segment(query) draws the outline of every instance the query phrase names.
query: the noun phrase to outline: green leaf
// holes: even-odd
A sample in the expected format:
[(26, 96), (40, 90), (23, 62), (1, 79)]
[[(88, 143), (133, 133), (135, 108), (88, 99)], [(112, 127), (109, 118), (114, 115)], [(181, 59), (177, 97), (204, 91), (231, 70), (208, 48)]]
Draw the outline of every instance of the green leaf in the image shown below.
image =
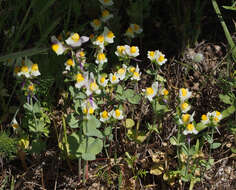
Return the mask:
[(198, 138), (195, 146), (195, 153), (198, 153), (199, 151), (199, 140)]
[(68, 115), (67, 119), (68, 125), (72, 128), (78, 128), (79, 126), (78, 124), (79, 122), (80, 121), (75, 118), (73, 113), (69, 114), (71, 115)]
[(129, 89), (125, 90), (124, 93), (125, 98), (128, 98), (126, 99), (134, 97), (135, 92), (133, 91), (135, 90)]
[(83, 126), (83, 131), (86, 136), (92, 136), (102, 138), (104, 137), (102, 133), (97, 129), (96, 128), (93, 124), (93, 126), (88, 127), (90, 126)]
[(230, 106), (222, 112), (222, 117), (224, 118), (228, 117), (236, 111), (236, 108), (233, 104), (232, 106)]
[(166, 82), (166, 79), (160, 75), (157, 74), (157, 80), (161, 82)]
[(138, 104), (140, 102), (141, 98), (141, 96), (140, 95), (136, 95), (132, 97), (127, 98), (129, 99), (127, 100), (132, 104)]
[(232, 147), (231, 150), (232, 153), (236, 153), (236, 148), (234, 147)]
[(176, 137), (172, 136), (170, 139), (170, 143), (173, 145), (178, 145), (178, 141), (177, 141)]
[(33, 110), (33, 108), (30, 104), (26, 103), (23, 105), (24, 108), (30, 112), (34, 111)]
[(116, 94), (117, 93), (121, 95), (123, 94), (123, 89), (121, 85), (118, 85), (116, 90)]
[(86, 160), (91, 161), (96, 159), (96, 155), (89, 153), (83, 153), (82, 155), (82, 159)]
[(92, 117), (88, 120), (87, 125), (88, 127), (92, 127), (99, 128), (101, 126), (101, 122), (97, 119), (96, 118), (95, 116), (90, 116)]
[(125, 123), (125, 127), (128, 128), (132, 128), (135, 124), (135, 123), (132, 119), (128, 118), (129, 119), (126, 119)]
[(230, 6), (221, 6), (224, 8), (228, 10), (236, 11), (236, 7)]
[(232, 104), (231, 97), (229, 95), (225, 95), (221, 94), (219, 96), (220, 100), (226, 104)]
[(216, 149), (221, 146), (221, 143), (216, 143), (218, 142), (211, 144), (211, 148), (214, 149)]
[(106, 136), (110, 136), (108, 135), (112, 134), (112, 127), (110, 126), (108, 127), (106, 127), (104, 131), (104, 135)]
[(81, 92), (79, 92), (79, 93), (75, 95), (75, 99), (86, 99), (87, 97), (85, 93)]
[(35, 113), (40, 113), (41, 112), (40, 107), (40, 103), (38, 102), (36, 102), (33, 107), (34, 114)]
[(40, 153), (46, 149), (46, 142), (41, 140), (34, 140), (33, 142), (32, 140), (30, 153), (35, 153), (39, 154)]
[(206, 127), (207, 129), (207, 125), (202, 124), (204, 123), (199, 122), (198, 124), (197, 122), (196, 129), (198, 132), (199, 132), (205, 129)]
[(156, 100), (155, 99), (152, 103), (153, 108), (156, 113), (159, 114), (163, 114), (169, 111), (168, 107), (165, 105), (158, 104), (160, 103)]

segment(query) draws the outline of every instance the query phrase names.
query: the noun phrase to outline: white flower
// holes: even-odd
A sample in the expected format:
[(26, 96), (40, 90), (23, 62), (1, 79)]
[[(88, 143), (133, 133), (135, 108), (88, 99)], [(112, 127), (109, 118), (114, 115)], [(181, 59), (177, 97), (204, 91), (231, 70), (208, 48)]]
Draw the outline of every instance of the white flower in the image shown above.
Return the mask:
[(12, 123), (11, 121), (11, 126), (12, 126), (14, 130), (19, 130), (19, 125), (16, 119), (17, 118), (13, 118)]
[(52, 43), (53, 43), (51, 47), (54, 52), (58, 55), (60, 55), (64, 53), (66, 49), (66, 47), (54, 36), (52, 36), (51, 39)]
[(124, 63), (122, 66), (122, 68), (121, 68), (117, 71), (117, 75), (121, 81), (122, 80), (124, 79), (126, 75), (126, 71), (127, 67)]
[(117, 73), (112, 74), (111, 72), (109, 76), (110, 81), (112, 84), (116, 84), (119, 83), (119, 76), (118, 78)]
[(38, 64), (32, 64), (30, 71), (30, 73), (32, 76), (36, 76), (35, 77), (40, 75), (40, 73), (38, 68)]
[(102, 10), (102, 15), (101, 20), (104, 22), (108, 21), (109, 19), (113, 18), (113, 14), (109, 14), (111, 13), (107, 10), (106, 9)]
[(145, 96), (150, 100), (148, 101), (152, 101), (154, 97), (155, 96), (156, 96), (158, 89), (158, 82), (154, 82), (151, 87), (146, 88), (144, 91), (145, 91)]
[(201, 117), (201, 123), (205, 125), (209, 123), (210, 122), (209, 118), (209, 114), (205, 115), (204, 113)]
[(103, 35), (105, 38), (105, 42), (109, 43), (113, 43), (114, 41), (114, 37), (115, 39), (114, 33), (111, 31), (106, 27), (104, 27), (104, 30)]
[(136, 68), (133, 66), (129, 66), (128, 68), (128, 72), (133, 75), (133, 73), (136, 71), (137, 65)]
[(162, 65), (168, 60), (166, 59), (164, 54), (157, 50), (155, 51), (156, 57), (156, 62), (158, 65)]
[(136, 46), (131, 46), (131, 47), (127, 45), (125, 45), (125, 48), (126, 54), (130, 56), (131, 57), (137, 57), (139, 54), (139, 48)]
[(86, 85), (86, 92), (87, 96), (89, 96), (93, 93), (100, 94), (101, 92), (101, 90), (100, 90), (98, 85), (97, 84), (95, 79), (93, 73), (90, 73), (90, 78), (91, 79), (87, 80)]
[(69, 71), (71, 67), (74, 67), (75, 65), (75, 63), (71, 58), (69, 59), (65, 62), (65, 66), (67, 67), (64, 69)]
[(98, 78), (98, 84), (103, 87), (106, 87), (108, 82), (108, 78), (107, 80), (106, 77), (99, 75)]
[(193, 92), (191, 92), (186, 88), (182, 88), (180, 89), (179, 90), (179, 98), (181, 102), (183, 102), (187, 100), (191, 97), (192, 93)]
[(92, 98), (88, 98), (90, 99), (84, 101), (81, 105), (82, 110), (83, 114), (84, 114), (88, 117), (86, 118), (90, 118), (90, 116), (94, 114), (94, 112), (97, 108), (97, 106)]
[(211, 113), (212, 117), (213, 117), (213, 121), (214, 123), (218, 123), (222, 118), (222, 114), (218, 111), (215, 111)]
[(117, 46), (117, 49), (115, 53), (118, 57), (125, 57), (127, 55), (125, 49), (126, 51), (125, 46), (121, 45), (123, 46)]
[(102, 64), (102, 65), (106, 62), (108, 61), (105, 54), (101, 52), (97, 54), (96, 61), (94, 61), (98, 64)]
[(99, 19), (95, 19), (91, 22), (90, 23), (91, 25), (96, 32), (101, 26), (101, 21)]
[(99, 0), (99, 1), (102, 5), (106, 7), (114, 5), (113, 4), (113, 0)]
[(164, 96), (166, 96), (170, 93), (169, 92), (166, 88), (162, 88), (164, 89), (161, 89), (160, 94)]
[(100, 112), (100, 121), (105, 122), (109, 120), (110, 118), (110, 113), (109, 113), (105, 110), (102, 112)]
[(181, 112), (183, 113), (187, 113), (191, 108), (191, 106), (186, 102), (182, 102), (180, 105)]
[(87, 79), (88, 75), (87, 77), (88, 74), (86, 72), (84, 75), (80, 73), (79, 72), (76, 76), (76, 80), (75, 87), (80, 89), (80, 88), (86, 84)]
[(135, 80), (139, 81), (140, 80), (141, 72), (139, 72), (139, 69), (138, 64), (133, 72), (132, 73), (132, 68), (130, 68), (132, 75), (131, 80)]
[(22, 67), (21, 65), (20, 72), (18, 72), (18, 76), (22, 76), (22, 75), (26, 77), (26, 78), (30, 78), (31, 77), (30, 73), (31, 69), (31, 66), (29, 65), (23, 65)]
[(129, 26), (124, 35), (130, 38), (134, 38), (135, 37), (134, 33), (133, 28)]
[(148, 59), (150, 59), (151, 62), (154, 62), (156, 59), (156, 55), (155, 51), (148, 51), (147, 55)]
[(194, 111), (192, 115), (185, 113), (186, 114), (182, 114), (181, 119), (180, 117), (179, 122), (181, 125), (191, 123), (193, 120), (193, 118), (195, 114), (195, 113)]
[(95, 45), (99, 46), (103, 52), (104, 46), (104, 41), (105, 43), (104, 39), (105, 41), (104, 35), (99, 35), (93, 43)]
[(113, 110), (112, 109), (111, 114), (113, 117), (114, 118), (118, 120), (122, 120), (124, 118), (123, 115), (123, 111), (119, 109), (115, 109), (117, 110)]
[(137, 24), (130, 24), (131, 29), (132, 27), (133, 32), (137, 33), (138, 34), (142, 33), (143, 29)]
[(82, 43), (84, 43), (88, 41), (89, 39), (89, 37), (85, 36), (83, 36), (79, 37), (81, 36), (77, 33), (72, 33), (68, 39), (66, 40), (65, 40), (68, 45), (72, 47), (78, 47), (82, 45)]
[(193, 134), (197, 134), (198, 132), (195, 128), (194, 124), (190, 123), (186, 126), (186, 128), (183, 132), (184, 135)]

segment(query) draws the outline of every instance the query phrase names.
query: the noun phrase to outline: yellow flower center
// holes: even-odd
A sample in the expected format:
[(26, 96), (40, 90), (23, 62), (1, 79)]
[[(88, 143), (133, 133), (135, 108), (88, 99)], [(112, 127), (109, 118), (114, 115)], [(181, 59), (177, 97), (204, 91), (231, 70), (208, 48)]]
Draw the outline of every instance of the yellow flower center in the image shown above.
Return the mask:
[(187, 94), (187, 90), (183, 88), (181, 88), (181, 92), (183, 97), (185, 97)]
[(99, 26), (101, 24), (100, 20), (96, 19), (93, 20), (94, 25)]
[(109, 31), (107, 34), (108, 39), (109, 38), (113, 38), (114, 36), (113, 32)]
[(97, 56), (99, 61), (102, 61), (106, 59), (104, 58), (106, 58), (104, 53), (99, 53), (98, 56)]
[(204, 113), (201, 117), (202, 120), (204, 121), (208, 120), (207, 114), (206, 116)]
[(120, 110), (116, 109), (118, 110), (115, 110), (115, 113), (116, 117), (119, 117), (121, 114)]
[(114, 74), (112, 77), (112, 81), (116, 81), (117, 78)]
[(74, 33), (71, 38), (74, 42), (78, 42), (80, 38), (80, 37), (78, 33)]
[(137, 72), (133, 72), (133, 76), (137, 78), (139, 77), (139, 73)]
[(132, 46), (130, 49), (130, 51), (132, 54), (136, 53), (137, 49), (136, 51), (136, 47)]
[(13, 123), (12, 126), (12, 127), (16, 129), (20, 126), (16, 123)]
[(136, 31), (140, 29), (139, 25), (135, 24), (134, 25), (134, 30)]
[(169, 93), (167, 89), (164, 89), (163, 92), (163, 93), (166, 97)]
[(132, 73), (136, 72), (135, 71), (135, 67), (132, 67), (128, 70)]
[(188, 124), (187, 127), (188, 132), (189, 131), (193, 131), (194, 129), (194, 125), (192, 124)]
[(32, 84), (28, 86), (28, 90), (30, 91), (34, 91), (34, 85)]
[(93, 114), (94, 112), (94, 110), (91, 106), (88, 111), (90, 113), (88, 114)]
[(97, 86), (96, 82), (92, 82), (90, 85), (90, 89), (94, 91), (98, 89), (98, 84)]
[(32, 71), (38, 71), (38, 65), (37, 64), (33, 64), (31, 68)]
[(107, 119), (108, 117), (108, 112), (107, 111), (103, 111), (102, 114), (102, 118), (103, 118)]
[(81, 82), (85, 80), (84, 79), (83, 75), (79, 73), (79, 74), (76, 75), (76, 78), (77, 82)]
[(56, 52), (59, 50), (59, 44), (54, 44), (51, 46), (53, 51)]
[(85, 55), (86, 54), (82, 51), (80, 51), (79, 54), (80, 57), (84, 57)]
[(83, 108), (83, 110), (82, 110), (84, 114), (87, 114), (87, 108), (85, 108), (87, 107)]
[(150, 87), (146, 89), (146, 94), (149, 95), (153, 95), (154, 93), (154, 92), (153, 88)]
[(68, 66), (73, 66), (74, 64), (73, 60), (72, 59), (68, 59), (66, 63)]
[(182, 103), (181, 106), (182, 111), (183, 110), (186, 110), (188, 107), (189, 106), (188, 103), (184, 102), (186, 103)]
[(158, 63), (159, 62), (165, 61), (163, 60), (165, 59), (163, 55), (160, 55), (158, 59)]
[(123, 53), (125, 51), (125, 47), (123, 46), (119, 46), (117, 49), (119, 53)]
[(131, 27), (130, 26), (127, 30), (129, 33), (133, 33), (133, 31)]
[(105, 17), (109, 15), (109, 11), (105, 10), (103, 11), (102, 12), (102, 17)]
[(101, 43), (105, 42), (104, 41), (104, 37), (105, 36), (101, 35), (97, 37), (97, 41), (99, 41)]
[(217, 121), (218, 123), (219, 119), (218, 117), (214, 117), (213, 119), (216, 123)]
[(216, 116), (220, 116), (222, 114), (218, 111), (216, 111)]
[(150, 57), (154, 57), (155, 53), (154, 51), (150, 51), (149, 54)]
[(21, 72), (27, 73), (29, 71), (27, 66), (22, 66), (21, 68)]
[(104, 83), (105, 81), (105, 77), (101, 77), (100, 79), (100, 83)]
[(190, 118), (190, 114), (183, 114), (182, 116), (182, 120), (184, 123), (188, 122)]
[(123, 75), (125, 73), (125, 69), (124, 68), (120, 68), (118, 71), (118, 72), (119, 75)]

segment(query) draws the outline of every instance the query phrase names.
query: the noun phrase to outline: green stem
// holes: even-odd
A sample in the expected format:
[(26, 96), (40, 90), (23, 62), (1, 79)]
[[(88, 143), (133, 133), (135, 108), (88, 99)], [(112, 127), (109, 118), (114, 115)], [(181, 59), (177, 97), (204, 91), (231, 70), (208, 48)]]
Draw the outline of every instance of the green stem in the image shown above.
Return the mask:
[(227, 27), (226, 23), (224, 21), (221, 13), (217, 3), (216, 0), (212, 0), (212, 4), (215, 11), (219, 19), (223, 29), (228, 42), (232, 50), (232, 53), (234, 61), (236, 61), (236, 51), (235, 44)]

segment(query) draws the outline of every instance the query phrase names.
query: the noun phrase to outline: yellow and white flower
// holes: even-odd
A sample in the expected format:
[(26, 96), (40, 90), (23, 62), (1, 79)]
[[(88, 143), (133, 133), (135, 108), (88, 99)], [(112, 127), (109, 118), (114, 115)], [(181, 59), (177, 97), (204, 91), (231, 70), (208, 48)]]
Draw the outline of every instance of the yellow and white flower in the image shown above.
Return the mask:
[(29, 93), (33, 93), (35, 89), (34, 84), (32, 83), (28, 85), (27, 89)]
[(96, 32), (101, 26), (101, 21), (99, 19), (95, 19), (91, 22), (90, 23), (90, 24), (93, 28)]
[(111, 13), (106, 9), (102, 10), (102, 15), (101, 20), (104, 22), (106, 22), (112, 18), (113, 18), (113, 14), (109, 14)]
[(131, 66), (130, 70), (132, 71), (130, 71), (132, 74), (131, 80), (135, 80), (139, 81), (141, 78), (140, 79), (141, 73), (139, 70), (139, 68), (137, 64), (136, 67), (134, 71), (133, 70)]
[(87, 81), (88, 75), (87, 73), (81, 74), (82, 73), (78, 73), (76, 76), (76, 80), (75, 87), (80, 89), (81, 87), (85, 85)]
[(137, 57), (139, 54), (139, 48), (136, 46), (131, 46), (131, 47), (127, 45), (125, 45), (125, 50), (127, 55), (131, 57)]
[(112, 109), (111, 114), (113, 117), (114, 118), (118, 120), (122, 120), (124, 118), (123, 113), (123, 111), (119, 109), (115, 109), (117, 110), (113, 110)]
[(130, 26), (129, 26), (124, 35), (130, 38), (134, 38), (135, 37), (133, 28)]
[(179, 89), (179, 98), (181, 102), (183, 102), (187, 100), (192, 96), (192, 92), (189, 91), (188, 88), (183, 88)]
[(162, 88), (164, 89), (161, 89), (160, 94), (163, 96), (168, 96), (169, 92), (166, 88)]
[(154, 82), (151, 87), (149, 87), (142, 91), (145, 91), (145, 95), (149, 100), (150, 101), (154, 100), (153, 99), (156, 95), (158, 91), (158, 82)]
[(108, 61), (105, 54), (101, 52), (99, 53), (98, 53), (96, 57), (96, 61), (94, 61), (98, 64), (102, 64), (102, 65)]
[(103, 35), (105, 38), (105, 42), (109, 43), (113, 43), (114, 41), (115, 36), (113, 32), (106, 27), (104, 27), (104, 30)]
[(32, 64), (31, 67), (30, 72), (31, 76), (34, 76), (35, 77), (40, 75), (39, 68), (38, 69), (38, 64)]
[(156, 57), (156, 63), (161, 66), (162, 65), (168, 60), (164, 57), (166, 56), (158, 50), (155, 51)]
[(209, 123), (210, 123), (209, 114), (205, 115), (207, 114), (203, 114), (201, 117), (201, 123), (205, 125)]
[(20, 72), (18, 72), (18, 76), (23, 76), (27, 78), (30, 78), (31, 77), (30, 73), (31, 69), (31, 66), (27, 65), (23, 65), (22, 67), (21, 65)]
[(93, 93), (100, 94), (101, 92), (102, 91), (98, 88), (100, 87), (98, 86), (94, 77), (94, 74), (92, 73), (90, 73), (90, 79), (86, 81), (86, 92), (87, 96), (89, 96)]
[(103, 52), (105, 39), (104, 35), (99, 35), (93, 43), (95, 45), (99, 46)]
[(11, 126), (12, 126), (14, 130), (18, 130), (19, 129), (19, 125), (16, 119), (17, 118), (13, 118), (12, 123), (11, 121)]
[(131, 29), (132, 27), (133, 32), (139, 34), (143, 32), (143, 29), (137, 24), (130, 24)]
[(113, 0), (99, 0), (99, 1), (102, 5), (106, 7), (111, 6), (114, 4)]
[(119, 83), (119, 78), (117, 74), (117, 73), (112, 74), (111, 72), (109, 76), (109, 77), (111, 84), (115, 84)]
[(215, 111), (211, 113), (211, 114), (213, 118), (214, 119), (212, 119), (214, 123), (218, 123), (222, 118), (222, 114), (218, 111)]
[(79, 37), (81, 36), (77, 33), (72, 33), (68, 39), (66, 40), (65, 40), (68, 45), (72, 47), (77, 47), (81, 46), (81, 45), (89, 40), (89, 37), (85, 36), (84, 36)]
[(186, 128), (183, 132), (184, 135), (193, 134), (197, 134), (198, 132), (195, 127), (193, 123), (188, 123), (190, 124), (187, 124)]
[(195, 114), (195, 113), (194, 111), (192, 115), (185, 113), (186, 114), (182, 114), (181, 119), (180, 117), (179, 122), (181, 125), (186, 124), (193, 122), (194, 119), (193, 118)]
[(75, 66), (75, 62), (70, 58), (71, 59), (68, 59), (65, 63), (66, 68), (64, 69), (70, 71), (70, 68)]
[(84, 64), (86, 61), (85, 52), (82, 50), (78, 50), (80, 51), (76, 52), (76, 56), (78, 63), (79, 63), (83, 65), (84, 65)]
[(137, 65), (136, 68), (133, 66), (129, 66), (128, 68), (128, 72), (133, 75), (133, 73), (136, 71)]
[(121, 68), (117, 71), (117, 75), (121, 81), (122, 80), (125, 78), (126, 74), (127, 67), (124, 63), (122, 66), (122, 68)]
[(82, 110), (83, 114), (84, 114), (88, 117), (86, 118), (90, 118), (90, 116), (94, 114), (95, 110), (98, 108), (96, 104), (95, 103), (92, 98), (88, 98), (90, 99), (84, 101), (81, 105)]
[(64, 53), (66, 49), (66, 47), (54, 36), (52, 36), (51, 39), (52, 43), (53, 43), (51, 47), (54, 52), (58, 55), (60, 55)]
[(101, 122), (105, 122), (109, 120), (110, 118), (110, 113), (105, 110), (102, 112), (100, 112), (100, 120)]
[(98, 77), (98, 84), (103, 87), (106, 87), (108, 82), (108, 79), (105, 78), (107, 77), (100, 75)]
[(118, 57), (126, 57), (127, 53), (126, 55), (126, 49), (124, 45), (120, 45), (122, 46), (117, 46), (117, 49), (115, 53)]
[(191, 108), (191, 106), (186, 102), (182, 102), (180, 105), (181, 112), (183, 113), (187, 113)]
[(148, 51), (147, 55), (148, 59), (150, 59), (151, 62), (155, 62), (156, 58), (156, 54), (155, 51)]

